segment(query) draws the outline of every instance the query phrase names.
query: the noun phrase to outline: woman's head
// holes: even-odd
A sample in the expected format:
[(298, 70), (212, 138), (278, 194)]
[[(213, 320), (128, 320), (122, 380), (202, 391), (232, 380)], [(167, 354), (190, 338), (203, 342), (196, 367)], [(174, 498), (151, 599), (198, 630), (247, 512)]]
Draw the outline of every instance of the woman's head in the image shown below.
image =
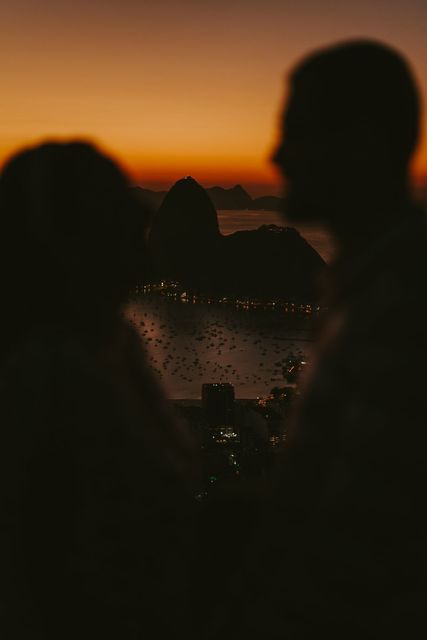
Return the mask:
[(114, 310), (125, 300), (129, 288), (143, 277), (146, 257), (146, 235), (149, 211), (135, 199), (123, 174), (112, 160), (86, 142), (50, 142), (18, 152), (5, 166), (0, 181), (0, 238), (2, 270), (1, 281), (11, 300), (19, 296), (28, 296), (32, 307), (43, 313), (43, 308), (59, 307), (74, 308), (81, 304), (97, 306)]

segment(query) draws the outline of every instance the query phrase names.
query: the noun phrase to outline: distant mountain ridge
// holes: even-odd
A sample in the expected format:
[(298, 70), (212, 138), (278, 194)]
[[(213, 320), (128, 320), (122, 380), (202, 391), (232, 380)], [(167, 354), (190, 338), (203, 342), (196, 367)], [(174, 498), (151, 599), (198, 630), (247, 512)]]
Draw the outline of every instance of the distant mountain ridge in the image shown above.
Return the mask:
[[(280, 211), (282, 207), (282, 198), (275, 196), (269, 195), (253, 199), (245, 189), (239, 184), (227, 189), (219, 186), (207, 188), (205, 189), (216, 210), (257, 210)], [(156, 191), (140, 187), (133, 187), (137, 195), (149, 202), (154, 209), (158, 209), (162, 204), (169, 191)]]
[(240, 209), (244, 210), (249, 208), (253, 201), (251, 197), (240, 184), (228, 189), (216, 186), (206, 189), (209, 196), (216, 209), (225, 209), (236, 210)]

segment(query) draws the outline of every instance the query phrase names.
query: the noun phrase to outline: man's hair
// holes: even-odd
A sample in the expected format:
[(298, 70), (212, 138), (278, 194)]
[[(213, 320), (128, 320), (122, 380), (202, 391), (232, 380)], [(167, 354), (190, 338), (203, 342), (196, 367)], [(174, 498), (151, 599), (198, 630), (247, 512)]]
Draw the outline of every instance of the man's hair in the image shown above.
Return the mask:
[(400, 163), (407, 163), (415, 148), (418, 139), (420, 123), (420, 99), (415, 79), (405, 59), (397, 52), (391, 48), (378, 42), (367, 40), (354, 40), (316, 51), (305, 59), (295, 68), (290, 79), (293, 90), (310, 86), (316, 101), (312, 108), (319, 112), (325, 125), (338, 128), (344, 127), (349, 128), (363, 123), (374, 128), (383, 137), (386, 144), (385, 153), (392, 154), (394, 160)]

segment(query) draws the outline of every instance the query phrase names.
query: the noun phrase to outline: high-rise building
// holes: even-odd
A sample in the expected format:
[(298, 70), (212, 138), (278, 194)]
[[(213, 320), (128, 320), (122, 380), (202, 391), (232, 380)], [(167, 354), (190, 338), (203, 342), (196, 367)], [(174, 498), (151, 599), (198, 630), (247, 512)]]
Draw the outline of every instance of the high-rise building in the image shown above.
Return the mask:
[(227, 383), (207, 383), (202, 385), (202, 405), (205, 411), (206, 419), (210, 426), (230, 426), (234, 424), (234, 415), (235, 397), (233, 384)]

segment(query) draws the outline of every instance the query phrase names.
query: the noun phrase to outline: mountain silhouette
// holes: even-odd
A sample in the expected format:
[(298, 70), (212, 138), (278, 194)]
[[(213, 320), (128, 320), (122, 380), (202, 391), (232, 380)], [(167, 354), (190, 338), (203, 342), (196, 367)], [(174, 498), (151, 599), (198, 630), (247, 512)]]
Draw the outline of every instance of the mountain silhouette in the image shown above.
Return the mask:
[[(217, 210), (255, 210), (280, 211), (282, 207), (282, 199), (276, 196), (268, 195), (253, 199), (241, 185), (236, 185), (229, 189), (218, 186), (207, 188), (205, 190)], [(132, 189), (137, 197), (144, 202), (149, 204), (153, 209), (157, 210), (162, 204), (168, 192), (166, 191), (156, 191), (140, 187), (133, 187)]]
[(225, 291), (265, 298), (274, 298), (279, 297), (297, 301), (315, 301), (317, 297), (316, 284), (319, 275), (325, 264), (323, 260), (310, 244), (294, 228), (263, 225), (255, 230), (237, 232), (222, 238), (221, 253), (223, 264), (228, 266), (225, 274), (223, 272), (221, 287)]
[(152, 224), (149, 243), (156, 275), (162, 278), (175, 279), (190, 283), (197, 288), (211, 287), (212, 278), (212, 270), (216, 253), (219, 249), (218, 244), (221, 238), (216, 211), (206, 191), (191, 177), (187, 177), (176, 182), (167, 194), (155, 216)]
[(252, 203), (252, 198), (241, 185), (236, 185), (228, 190), (218, 186), (212, 187), (206, 190), (216, 209), (229, 210), (244, 210), (249, 208)]
[(196, 291), (219, 293), (226, 295), (249, 295), (266, 298), (279, 297), (297, 301), (316, 301), (316, 280), (324, 265), (323, 259), (300, 235), (295, 229), (264, 225), (256, 230), (237, 232), (227, 236), (220, 235), (216, 210), (206, 190), (190, 176), (177, 182), (170, 190), (154, 217), (149, 240), (149, 244), (154, 266), (152, 276), (158, 279), (173, 279)]

